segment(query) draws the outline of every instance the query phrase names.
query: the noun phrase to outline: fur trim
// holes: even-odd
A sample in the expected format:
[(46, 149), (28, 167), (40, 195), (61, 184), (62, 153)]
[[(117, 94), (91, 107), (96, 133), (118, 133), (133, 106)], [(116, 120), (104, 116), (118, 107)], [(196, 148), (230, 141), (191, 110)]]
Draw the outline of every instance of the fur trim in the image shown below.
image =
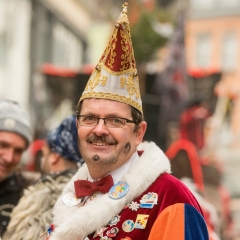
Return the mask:
[(159, 175), (165, 172), (170, 172), (170, 162), (159, 147), (158, 148), (154, 142), (145, 142), (138, 145), (138, 150), (143, 150), (144, 152), (138, 160), (124, 176), (123, 175), (122, 181), (129, 183), (129, 192), (122, 198), (115, 200), (109, 198), (107, 194), (100, 195), (96, 198), (89, 202), (82, 208), (80, 204), (76, 206), (68, 206), (63, 204), (62, 197), (65, 193), (71, 192), (75, 192), (74, 187), (74, 181), (81, 179), (87, 179), (88, 170), (86, 165), (82, 166), (69, 183), (65, 187), (61, 196), (56, 203), (53, 209), (55, 229), (51, 236), (50, 240), (63, 240), (67, 238), (73, 240), (78, 240), (88, 235), (104, 226), (128, 204), (144, 191), (157, 179)]
[(3, 240), (29, 240), (38, 239), (39, 237), (47, 228), (52, 222), (52, 209), (55, 203), (61, 194), (62, 190), (70, 180), (72, 176), (76, 173), (76, 170), (70, 169), (55, 176), (50, 174), (45, 176), (44, 181), (40, 181), (34, 185), (30, 186), (25, 190), (23, 195), (18, 204), (13, 210), (9, 224), (6, 232), (3, 237)]

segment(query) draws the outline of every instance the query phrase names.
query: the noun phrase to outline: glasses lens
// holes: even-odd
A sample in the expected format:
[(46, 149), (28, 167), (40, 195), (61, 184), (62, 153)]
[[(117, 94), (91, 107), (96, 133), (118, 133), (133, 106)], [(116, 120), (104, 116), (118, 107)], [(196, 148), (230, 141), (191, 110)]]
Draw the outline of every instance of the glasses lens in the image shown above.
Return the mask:
[(94, 117), (90, 116), (80, 116), (79, 119), (79, 124), (85, 126), (93, 126), (97, 124), (98, 119)]
[(105, 123), (107, 127), (118, 128), (122, 128), (125, 124), (125, 120), (120, 118), (106, 118), (105, 121)]

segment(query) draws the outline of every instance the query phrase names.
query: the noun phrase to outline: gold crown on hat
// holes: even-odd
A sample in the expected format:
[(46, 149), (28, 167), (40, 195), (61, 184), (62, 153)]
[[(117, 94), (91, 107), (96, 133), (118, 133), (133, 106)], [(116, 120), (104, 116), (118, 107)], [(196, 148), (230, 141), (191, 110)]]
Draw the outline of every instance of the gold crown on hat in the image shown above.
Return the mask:
[(136, 64), (132, 44), (130, 32), (129, 21), (127, 15), (127, 9), (128, 3), (124, 3), (122, 11), (116, 23), (111, 37), (106, 48), (95, 69), (91, 75), (86, 86), (84, 91), (79, 101), (88, 98), (94, 98), (114, 100), (120, 102), (127, 104), (132, 106), (138, 110), (142, 113), (142, 104), (139, 87), (139, 81), (137, 73)]

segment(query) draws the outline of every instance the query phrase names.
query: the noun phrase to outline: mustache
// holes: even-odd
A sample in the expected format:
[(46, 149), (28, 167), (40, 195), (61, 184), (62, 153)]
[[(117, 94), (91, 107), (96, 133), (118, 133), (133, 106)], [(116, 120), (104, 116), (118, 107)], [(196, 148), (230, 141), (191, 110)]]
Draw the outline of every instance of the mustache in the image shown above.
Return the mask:
[(86, 138), (86, 141), (90, 143), (93, 142), (99, 142), (111, 145), (118, 144), (118, 141), (114, 139), (104, 136), (99, 136), (93, 135), (95, 136), (90, 136)]

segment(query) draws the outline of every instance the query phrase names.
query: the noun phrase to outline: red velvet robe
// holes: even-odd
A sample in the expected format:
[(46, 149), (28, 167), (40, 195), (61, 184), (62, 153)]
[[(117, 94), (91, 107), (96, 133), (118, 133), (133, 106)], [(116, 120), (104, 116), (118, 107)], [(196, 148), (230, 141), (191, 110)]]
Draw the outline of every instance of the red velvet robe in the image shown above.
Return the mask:
[[(113, 228), (117, 228), (119, 231), (113, 239), (116, 240), (127, 239), (126, 237), (131, 239), (142, 240), (148, 239), (151, 230), (154, 223), (161, 212), (166, 208), (171, 205), (178, 203), (187, 203), (193, 206), (202, 214), (201, 208), (195, 198), (185, 185), (177, 179), (170, 174), (164, 173), (146, 190), (138, 197), (133, 201), (139, 203), (143, 195), (149, 192), (153, 192), (158, 194), (158, 202), (152, 209), (140, 208), (136, 211), (134, 211), (127, 207), (119, 213), (120, 221), (113, 226), (107, 225), (107, 229), (103, 232), (103, 236), (107, 236), (107, 232)], [(130, 232), (125, 232), (122, 227), (123, 223), (127, 220), (132, 220), (135, 222), (138, 214), (145, 214), (149, 216), (145, 229), (134, 229)], [(101, 239), (101, 237), (93, 237), (94, 233), (87, 237), (91, 240), (93, 239), (96, 240)]]
[[(88, 239), (115, 240), (147, 240), (151, 231), (157, 236), (161, 231), (158, 231), (158, 224), (154, 224), (160, 222), (163, 213), (164, 222), (173, 223), (174, 228), (179, 225), (187, 227), (181, 230), (181, 238), (171, 238), (172, 232), (170, 228), (159, 227), (168, 238), (157, 237), (158, 240), (201, 240), (209, 238), (196, 238), (200, 231), (206, 232), (206, 227), (203, 219), (201, 215), (202, 213), (199, 205), (195, 198), (188, 188), (181, 182), (170, 174), (170, 162), (161, 150), (152, 142), (144, 142), (139, 145), (137, 150), (143, 153), (123, 176), (120, 181), (125, 182), (129, 185), (129, 190), (126, 195), (119, 199), (112, 199), (107, 194), (100, 194), (84, 205), (79, 204), (74, 206), (68, 206), (63, 203), (63, 196), (68, 193), (75, 192), (74, 186), (74, 182), (79, 179), (86, 180), (88, 175), (88, 170), (86, 165), (80, 168), (76, 174), (66, 186), (63, 191), (61, 196), (56, 203), (53, 210), (55, 228), (50, 237), (50, 240), (90, 240)], [(143, 195), (150, 192), (155, 193), (159, 196), (157, 202), (152, 209), (140, 208), (135, 211), (131, 209), (132, 203), (139, 204)], [(145, 214), (148, 219), (145, 229), (134, 229), (129, 232), (125, 222), (125, 226), (123, 230), (123, 223), (127, 220), (134, 226), (138, 214)], [(191, 213), (186, 216), (177, 213), (181, 212), (184, 213), (182, 205), (192, 206)], [(196, 228), (194, 238), (185, 238), (184, 234), (188, 233), (188, 229), (194, 229)], [(111, 226), (108, 223), (118, 215), (120, 220)], [(190, 216), (197, 216), (197, 220), (193, 219), (190, 221), (185, 221)], [(104, 230), (99, 237), (94, 234), (102, 229)], [(194, 220), (194, 228), (190, 223)], [(165, 210), (169, 211), (170, 215), (166, 213)], [(156, 221), (160, 218), (160, 221)]]

